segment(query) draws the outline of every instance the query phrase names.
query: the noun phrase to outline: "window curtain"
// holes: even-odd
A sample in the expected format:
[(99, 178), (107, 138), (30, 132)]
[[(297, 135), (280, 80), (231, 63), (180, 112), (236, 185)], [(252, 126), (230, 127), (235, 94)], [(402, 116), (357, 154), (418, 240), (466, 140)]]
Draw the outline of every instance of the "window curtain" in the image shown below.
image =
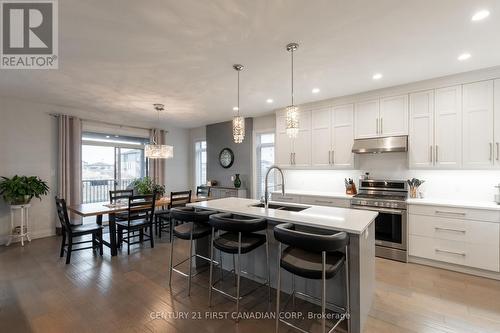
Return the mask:
[[(166, 164), (164, 159), (149, 159), (149, 170), (148, 174), (157, 184), (164, 185), (165, 183), (165, 168)], [(150, 129), (150, 143), (156, 142), (156, 144), (163, 145), (165, 144), (165, 131), (158, 129)]]
[(66, 115), (59, 115), (58, 120), (58, 196), (65, 199), (68, 205), (81, 204), (81, 149), (82, 123), (80, 119), (75, 117), (71, 117)]

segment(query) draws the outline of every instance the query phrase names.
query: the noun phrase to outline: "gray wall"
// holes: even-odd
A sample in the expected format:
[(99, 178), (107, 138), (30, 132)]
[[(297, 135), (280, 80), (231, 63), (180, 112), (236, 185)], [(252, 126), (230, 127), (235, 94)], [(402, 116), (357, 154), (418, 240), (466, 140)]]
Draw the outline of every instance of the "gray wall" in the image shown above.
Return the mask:
[[(245, 138), (242, 144), (238, 144), (234, 143), (232, 137), (232, 123), (231, 121), (209, 125), (206, 128), (207, 154), (207, 176), (208, 180), (217, 180), (221, 186), (233, 186), (231, 179), (232, 175), (239, 173), (242, 181), (242, 188), (247, 189), (248, 196), (252, 197), (251, 189), (252, 187), (252, 148), (253, 118), (245, 118)], [(231, 149), (235, 156), (233, 165), (227, 169), (223, 168), (219, 162), (219, 154), (222, 149), (227, 147)]]

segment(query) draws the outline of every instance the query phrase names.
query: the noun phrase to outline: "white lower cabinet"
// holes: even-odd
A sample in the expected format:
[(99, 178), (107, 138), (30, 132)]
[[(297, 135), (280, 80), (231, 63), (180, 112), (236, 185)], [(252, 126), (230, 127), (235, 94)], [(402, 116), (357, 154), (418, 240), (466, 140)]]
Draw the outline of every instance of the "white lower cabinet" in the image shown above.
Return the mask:
[(486, 210), (453, 208), (440, 206), (430, 206), (410, 205), (409, 214), (409, 255), (416, 257), (454, 264), (496, 272), (500, 272), (500, 220), (498, 216), (499, 212)]
[(283, 202), (296, 203), (300, 203), (300, 197), (297, 195), (291, 195), (285, 194), (285, 196), (284, 196), (280, 193), (272, 193), (271, 196), (271, 200), (274, 201)]

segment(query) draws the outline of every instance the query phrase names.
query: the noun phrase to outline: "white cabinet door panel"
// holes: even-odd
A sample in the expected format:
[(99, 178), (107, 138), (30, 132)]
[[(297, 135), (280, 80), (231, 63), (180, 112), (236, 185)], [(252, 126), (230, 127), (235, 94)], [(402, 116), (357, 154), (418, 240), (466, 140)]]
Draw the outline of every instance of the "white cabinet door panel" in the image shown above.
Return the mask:
[(294, 166), (311, 166), (311, 111), (301, 111), (299, 119), (299, 132), (297, 138), (293, 139), (293, 152)]
[(380, 112), (379, 135), (384, 136), (389, 136), (408, 135), (408, 95), (401, 95), (392, 97), (382, 98), (380, 101)]
[(370, 138), (378, 136), (378, 130), (379, 106), (379, 100), (379, 99), (361, 102), (355, 104), (355, 139), (366, 138)]
[(331, 136), (332, 132), (331, 123), (332, 125), (331, 116), (331, 108), (312, 110), (312, 124), (311, 128), (312, 140), (312, 145), (311, 149), (312, 157), (312, 166), (331, 166), (331, 161), (330, 155), (331, 149)]
[(493, 81), (484, 81), (463, 85), (463, 167), (468, 169), (473, 168), (489, 168), (493, 166), (494, 154), (493, 127)]
[(455, 86), (451, 87), (443, 88), (435, 90), (435, 134), (434, 159), (436, 167), (446, 169), (460, 168), (462, 164), (462, 114), (461, 91), (461, 86)]
[(495, 165), (496, 167), (500, 167), (500, 79), (494, 80), (494, 133), (495, 141), (494, 139)]
[(417, 168), (429, 168), (433, 166), (434, 156), (433, 152), (434, 146), (434, 90), (427, 91), (410, 94), (409, 101), (410, 117), (409, 140), (409, 161), (410, 169)]
[(285, 116), (276, 116), (276, 134), (275, 161), (277, 165), (285, 167), (291, 165), (292, 142), (292, 140), (287, 136), (286, 131)]
[(353, 168), (353, 158), (352, 147), (354, 140), (354, 105), (352, 104), (334, 107), (332, 113), (332, 129), (333, 133), (332, 146), (332, 163), (334, 167), (343, 168)]

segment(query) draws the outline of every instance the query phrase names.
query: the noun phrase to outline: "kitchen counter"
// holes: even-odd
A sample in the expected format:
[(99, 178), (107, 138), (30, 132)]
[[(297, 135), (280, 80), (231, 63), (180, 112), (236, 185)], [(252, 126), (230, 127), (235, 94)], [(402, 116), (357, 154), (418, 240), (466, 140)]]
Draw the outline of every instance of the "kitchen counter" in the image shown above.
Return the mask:
[[(335, 192), (319, 191), (297, 190), (290, 190), (286, 189), (286, 194), (295, 195), (316, 196), (326, 197), (331, 198), (346, 199), (350, 199), (354, 196), (353, 195), (349, 195), (344, 192)], [(281, 194), (281, 191), (273, 191), (270, 193), (277, 194)]]
[(188, 204), (191, 206), (198, 208), (214, 210), (221, 212), (231, 212), (237, 214), (255, 217), (261, 217), (278, 222), (289, 222), (306, 226), (347, 232), (354, 234), (362, 234), (374, 220), (378, 213), (377, 212), (344, 208), (293, 204), (277, 202), (269, 202), (281, 205), (304, 207), (309, 207), (299, 212), (253, 207), (251, 206), (261, 202), (257, 200), (237, 198), (226, 198), (222, 199), (206, 201)]
[(432, 205), (452, 207), (463, 208), (477, 209), (492, 210), (500, 210), (500, 205), (499, 205), (492, 201), (491, 202), (487, 201), (468, 201), (464, 200), (442, 199), (425, 198), (421, 199), (417, 198), (413, 199), (408, 197), (407, 204), (416, 205)]
[[(287, 206), (306, 207), (304, 211), (296, 212), (273, 209), (268, 209), (250, 206), (261, 202), (257, 200), (237, 198), (225, 198), (188, 204), (193, 207), (221, 212), (228, 212), (245, 216), (266, 218), (268, 222), (267, 234), (269, 235), (271, 286), (275, 288), (278, 266), (277, 259), (278, 243), (273, 236), (273, 228), (277, 223), (288, 222), (296, 224), (298, 229), (303, 229), (308, 232), (314, 232), (311, 228), (327, 229), (347, 232), (349, 237), (348, 253), (349, 263), (350, 326), (350, 333), (361, 333), (371, 307), (374, 293), (375, 279), (375, 225), (374, 220), (378, 212), (366, 211), (343, 208), (275, 202), (275, 204)], [(246, 277), (259, 281), (255, 276), (265, 276), (266, 268), (265, 262), (266, 254), (263, 246), (244, 256), (245, 270), (251, 274)], [(343, 269), (338, 277), (326, 280), (327, 302), (341, 305), (345, 305), (345, 282)], [(312, 280), (296, 277), (296, 290), (317, 297), (321, 296), (321, 284), (316, 280)], [(208, 242), (207, 237), (196, 242), (196, 249), (197, 253), (207, 256)], [(221, 259), (224, 270), (232, 270), (231, 255), (223, 254)], [(282, 278), (282, 290), (290, 295), (292, 286), (289, 278)]]

